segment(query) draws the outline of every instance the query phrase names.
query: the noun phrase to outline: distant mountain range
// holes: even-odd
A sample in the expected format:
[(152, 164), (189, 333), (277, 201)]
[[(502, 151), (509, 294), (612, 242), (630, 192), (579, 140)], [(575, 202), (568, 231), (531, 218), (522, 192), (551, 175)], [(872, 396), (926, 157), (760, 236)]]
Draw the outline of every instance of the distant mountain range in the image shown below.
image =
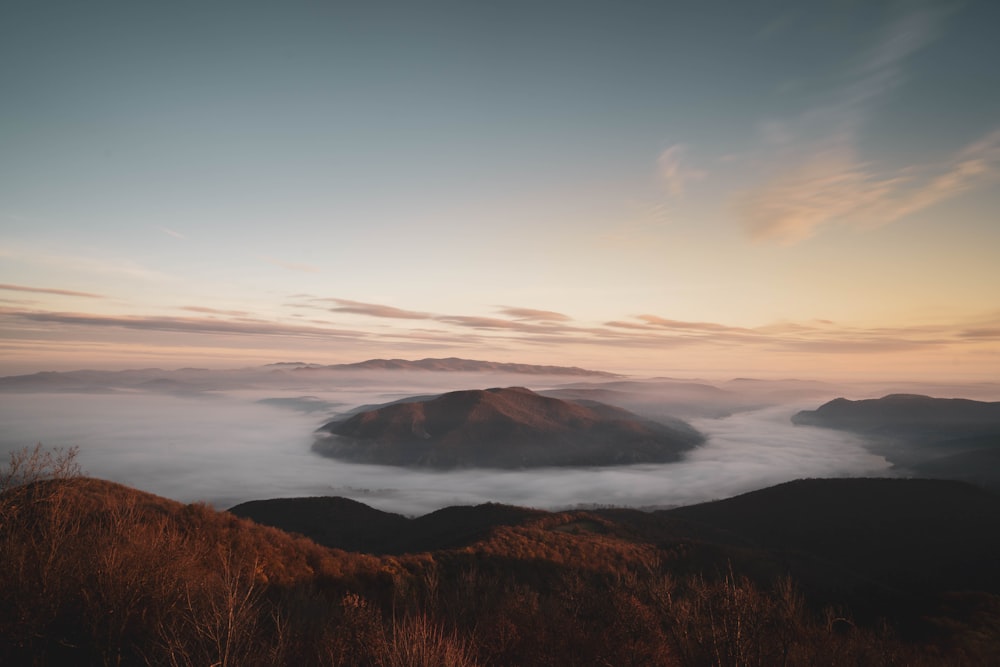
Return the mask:
[(324, 424), (313, 449), (327, 456), (360, 462), (445, 469), (463, 467), (522, 468), (548, 466), (595, 466), (676, 461), (682, 452), (703, 442), (703, 436), (682, 421), (653, 422), (622, 409), (596, 402), (575, 402), (546, 397), (521, 387), (451, 392), (425, 400), (396, 402)]
[(970, 481), (1000, 490), (1000, 402), (984, 402), (965, 399), (937, 398), (912, 394), (891, 394), (881, 398), (854, 401), (840, 398), (831, 401), (814, 410), (800, 411), (792, 417), (793, 423), (849, 431), (865, 437), (873, 450), (887, 458), (901, 468), (923, 476)]
[(840, 398), (827, 402), (816, 410), (798, 412), (792, 419), (793, 423), (853, 431), (861, 433), (910, 439), (937, 439), (943, 435), (950, 437), (981, 435), (1000, 431), (1000, 402), (986, 402), (963, 399), (950, 399), (911, 394), (892, 394), (881, 398), (854, 401)]
[(297, 370), (408, 370), (446, 372), (492, 372), (540, 375), (559, 375), (588, 376), (612, 378), (621, 376), (609, 372), (590, 370), (577, 367), (512, 363), (472, 360), (451, 357), (449, 358), (427, 358), (419, 360), (389, 359), (372, 359), (356, 363), (320, 366), (312, 365), (304, 365)]
[(356, 363), (324, 365), (301, 362), (280, 362), (263, 366), (235, 369), (186, 368), (171, 370), (153, 368), (106, 371), (101, 370), (49, 371), (25, 375), (0, 377), (0, 392), (109, 392), (123, 389), (182, 395), (208, 391), (271, 385), (291, 379), (297, 381), (321, 380), (328, 373), (355, 371), (406, 371), (486, 373), (605, 378), (619, 378), (617, 374), (574, 367), (509, 363), (451, 358), (428, 358), (419, 360), (389, 359), (372, 359)]

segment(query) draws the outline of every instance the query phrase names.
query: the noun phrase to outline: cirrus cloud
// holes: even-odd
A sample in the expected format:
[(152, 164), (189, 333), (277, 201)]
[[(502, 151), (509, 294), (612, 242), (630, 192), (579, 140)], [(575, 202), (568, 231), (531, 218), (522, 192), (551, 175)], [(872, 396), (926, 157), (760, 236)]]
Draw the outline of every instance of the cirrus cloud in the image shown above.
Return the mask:
[(9, 284), (0, 284), (0, 290), (14, 291), (77, 297), (103, 299), (104, 295), (87, 292), (53, 288), (43, 288), (28, 286)]
[(733, 208), (751, 240), (792, 244), (813, 236), (825, 228), (841, 225), (863, 230), (893, 223), (974, 189), (1000, 181), (1000, 128), (991, 128), (942, 158), (891, 167), (880, 167), (864, 157), (860, 135), (877, 106), (906, 79), (906, 61), (932, 43), (939, 34), (947, 10), (929, 5), (898, 15), (882, 33), (880, 38), (859, 59), (859, 63), (842, 74), (848, 80), (829, 103), (809, 108), (795, 118), (762, 122), (761, 129), (762, 146), (753, 162), (756, 171), (762, 174), (761, 180), (732, 197)]
[(687, 148), (679, 143), (665, 149), (659, 156), (657, 161), (660, 177), (665, 188), (670, 195), (676, 197), (682, 197), (690, 184), (703, 180), (709, 175), (707, 171), (689, 166), (683, 158)]

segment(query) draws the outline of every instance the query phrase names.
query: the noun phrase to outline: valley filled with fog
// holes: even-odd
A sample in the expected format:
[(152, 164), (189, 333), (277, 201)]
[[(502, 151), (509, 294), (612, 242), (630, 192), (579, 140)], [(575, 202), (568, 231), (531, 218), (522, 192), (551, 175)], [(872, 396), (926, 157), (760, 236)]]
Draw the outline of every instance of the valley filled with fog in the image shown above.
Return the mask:
[[(80, 379), (50, 373), (43, 378), (51, 387), (0, 377), (1, 454), (39, 443), (46, 447), (79, 447), (79, 460), (85, 473), (186, 502), (205, 501), (221, 509), (252, 499), (324, 495), (346, 496), (381, 509), (415, 515), (451, 505), (496, 502), (551, 509), (598, 505), (665, 507), (718, 499), (802, 477), (891, 476), (891, 463), (868, 450), (860, 438), (845, 432), (791, 424), (790, 415), (840, 395), (866, 397), (906, 388), (884, 386), (848, 387), (817, 383), (743, 380), (713, 384), (693, 381), (497, 373), (379, 371), (294, 373), (287, 369), (236, 372), (141, 371)], [(446, 472), (341, 462), (313, 452), (314, 431), (330, 419), (361, 406), (454, 390), (519, 385), (556, 395), (583, 394), (653, 417), (669, 415), (684, 419), (707, 437), (705, 443), (687, 452), (679, 462), (594, 468), (509, 470), (465, 469)], [(963, 388), (969, 397), (991, 398), (995, 385)], [(927, 391), (959, 393), (960, 387), (927, 387)]]

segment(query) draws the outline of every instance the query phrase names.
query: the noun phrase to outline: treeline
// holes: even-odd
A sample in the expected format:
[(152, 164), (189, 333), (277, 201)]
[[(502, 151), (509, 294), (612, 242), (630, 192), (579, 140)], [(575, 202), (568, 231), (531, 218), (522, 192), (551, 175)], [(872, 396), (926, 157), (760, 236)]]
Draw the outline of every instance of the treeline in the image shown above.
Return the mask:
[(670, 565), (679, 546), (632, 543), (604, 533), (599, 518), (568, 517), (501, 529), (489, 540), (459, 549), (391, 557), (343, 552), (197, 504), (186, 505), (80, 475), (71, 452), (55, 455), (36, 450), (17, 454), (0, 478), (0, 665), (158, 665), (185, 666), (326, 665), (459, 667), (477, 665), (850, 665), (990, 664), (995, 646), (987, 632), (953, 645), (904, 643), (886, 624), (858, 624), (843, 610), (810, 605), (787, 576), (752, 580), (737, 567), (707, 567), (705, 572), (677, 571)]

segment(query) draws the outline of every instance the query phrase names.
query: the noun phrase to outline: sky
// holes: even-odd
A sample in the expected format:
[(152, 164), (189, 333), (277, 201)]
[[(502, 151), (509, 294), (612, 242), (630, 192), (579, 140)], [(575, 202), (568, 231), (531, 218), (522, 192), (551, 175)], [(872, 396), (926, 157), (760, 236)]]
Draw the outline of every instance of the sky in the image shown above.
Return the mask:
[(0, 374), (81, 368), (230, 367), (282, 361), (349, 362), (375, 357), (458, 357), (683, 376), (994, 380), (1000, 376), (1000, 45), (1000, 4), (993, 2), (408, 2), (57, 2), (8, 0), (0, 5)]

